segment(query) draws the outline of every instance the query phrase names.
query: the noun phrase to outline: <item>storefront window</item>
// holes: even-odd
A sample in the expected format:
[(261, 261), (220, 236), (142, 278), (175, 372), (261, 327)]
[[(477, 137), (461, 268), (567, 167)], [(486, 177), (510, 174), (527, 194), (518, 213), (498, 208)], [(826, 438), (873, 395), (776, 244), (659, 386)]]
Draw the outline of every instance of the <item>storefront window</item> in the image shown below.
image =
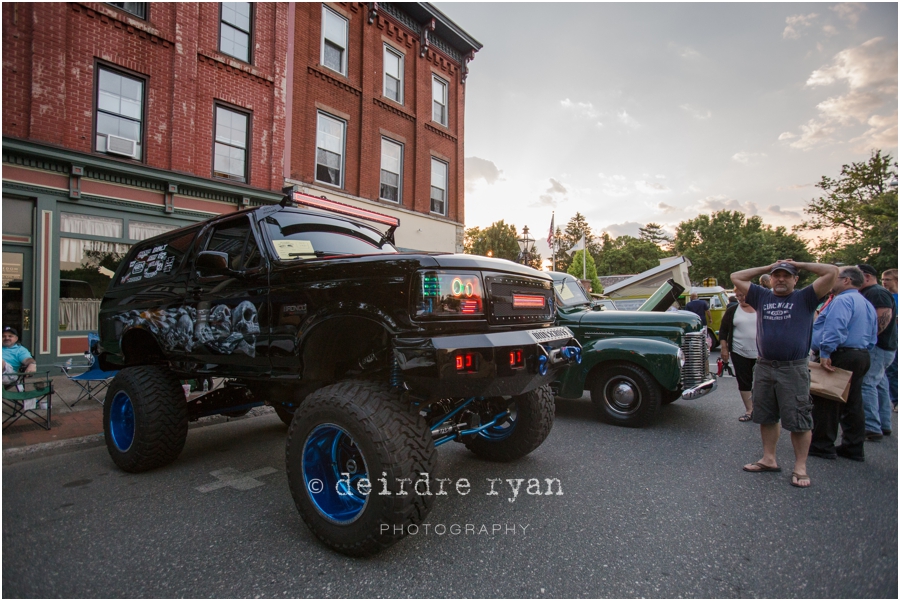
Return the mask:
[(129, 221), (129, 238), (138, 241), (147, 239), (176, 229), (180, 226), (155, 223), (149, 222)]

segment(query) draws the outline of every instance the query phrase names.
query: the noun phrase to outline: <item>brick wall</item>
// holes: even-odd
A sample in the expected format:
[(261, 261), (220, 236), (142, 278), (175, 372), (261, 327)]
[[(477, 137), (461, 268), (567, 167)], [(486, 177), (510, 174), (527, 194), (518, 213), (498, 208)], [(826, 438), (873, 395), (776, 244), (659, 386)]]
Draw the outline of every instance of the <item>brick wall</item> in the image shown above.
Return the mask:
[[(372, 200), (378, 200), (380, 183), (381, 137), (386, 136), (404, 144), (403, 187), (403, 207), (426, 214), (430, 213), (431, 156), (449, 163), (447, 218), (463, 223), (464, 165), (463, 132), (465, 99), (459, 64), (432, 47), (421, 57), (420, 33), (412, 31), (381, 10), (369, 25), (368, 5), (364, 3), (325, 3), (349, 21), (348, 68), (346, 77), (320, 64), (322, 35), (322, 4), (299, 2), (296, 6), (293, 93), (293, 113), (290, 174), (292, 179), (315, 183), (316, 133), (317, 112), (320, 110), (347, 121), (344, 193)], [(386, 42), (404, 55), (403, 105), (383, 96), (383, 47)], [(449, 123), (447, 128), (432, 121), (432, 73), (448, 82)]]
[(218, 52), (219, 10), (218, 3), (150, 3), (146, 21), (103, 3), (80, 3), (3, 3), (3, 135), (57, 145), (82, 152), (93, 152), (96, 65), (111, 65), (146, 78), (143, 164), (160, 169), (179, 171), (206, 178), (212, 178), (213, 127), (214, 103), (219, 100), (251, 112), (249, 186), (274, 190), (282, 188), (284, 141), (288, 5), (284, 3), (254, 3), (252, 64), (247, 64)]

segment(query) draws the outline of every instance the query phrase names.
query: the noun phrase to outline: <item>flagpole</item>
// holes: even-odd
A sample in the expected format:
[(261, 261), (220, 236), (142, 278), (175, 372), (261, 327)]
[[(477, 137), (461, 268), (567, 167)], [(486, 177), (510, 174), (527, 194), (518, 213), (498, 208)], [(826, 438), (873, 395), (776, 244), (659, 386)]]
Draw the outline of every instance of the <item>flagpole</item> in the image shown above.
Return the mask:
[(586, 280), (586, 261), (587, 251), (585, 237), (585, 233), (583, 230), (582, 237), (582, 252), (585, 253), (583, 257), (583, 277), (582, 279)]

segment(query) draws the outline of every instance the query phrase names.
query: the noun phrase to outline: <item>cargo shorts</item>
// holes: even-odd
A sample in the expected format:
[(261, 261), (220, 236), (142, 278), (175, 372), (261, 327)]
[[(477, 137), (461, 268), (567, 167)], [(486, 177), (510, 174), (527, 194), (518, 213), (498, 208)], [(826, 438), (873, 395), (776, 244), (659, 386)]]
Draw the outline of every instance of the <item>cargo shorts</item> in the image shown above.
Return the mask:
[(752, 393), (753, 412), (752, 417), (753, 422), (759, 424), (775, 424), (780, 420), (784, 429), (790, 432), (804, 432), (812, 430), (813, 425), (812, 414), (812, 402), (809, 391), (810, 379), (807, 359), (792, 361), (771, 361), (760, 358), (757, 362), (754, 374)]

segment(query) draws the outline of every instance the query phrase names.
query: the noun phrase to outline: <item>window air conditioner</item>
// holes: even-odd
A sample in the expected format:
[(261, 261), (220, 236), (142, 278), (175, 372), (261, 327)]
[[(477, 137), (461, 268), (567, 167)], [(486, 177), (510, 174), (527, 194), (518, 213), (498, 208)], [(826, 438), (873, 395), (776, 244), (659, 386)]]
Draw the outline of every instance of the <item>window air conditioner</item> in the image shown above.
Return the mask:
[(136, 149), (136, 141), (112, 135), (107, 135), (107, 151), (110, 153), (126, 156), (134, 158)]

